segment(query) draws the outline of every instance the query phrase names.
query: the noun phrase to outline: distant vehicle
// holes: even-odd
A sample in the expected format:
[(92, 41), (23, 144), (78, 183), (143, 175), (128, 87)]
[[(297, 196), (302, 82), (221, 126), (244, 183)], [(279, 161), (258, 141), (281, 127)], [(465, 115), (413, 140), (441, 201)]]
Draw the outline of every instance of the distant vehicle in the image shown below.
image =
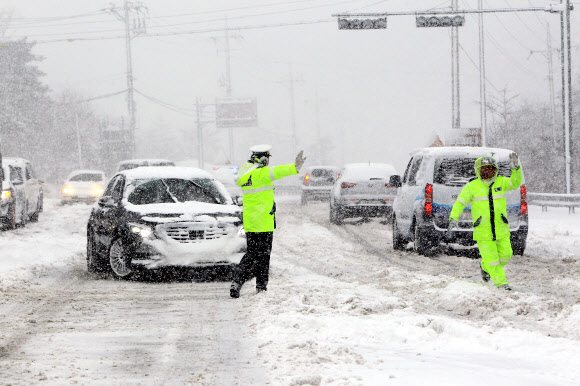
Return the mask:
[(102, 196), (92, 210), (87, 227), (87, 263), (89, 272), (110, 270), (116, 278), (129, 278), (137, 269), (156, 269), (168, 266), (230, 266), (238, 263), (246, 243), (243, 229), (241, 208), (235, 204), (224, 186), (207, 172), (196, 168), (176, 167), (149, 167), (123, 171), (116, 174), (108, 183)]
[(396, 194), (397, 188), (389, 184), (389, 178), (397, 172), (391, 164), (377, 163), (357, 163), (355, 164), (347, 164), (342, 170), (332, 189), (330, 196), (330, 221), (335, 224), (341, 224), (345, 218), (354, 217), (387, 217), (391, 215), (393, 201)]
[(175, 166), (174, 162), (169, 160), (163, 159), (134, 159), (132, 160), (126, 160), (122, 161), (118, 164), (117, 171), (120, 171), (132, 169), (139, 167), (148, 166)]
[(210, 172), (214, 177), (217, 180), (223, 184), (226, 188), (232, 197), (241, 197), (242, 194), (241, 189), (235, 182), (235, 178), (237, 175), (239, 167), (235, 165), (216, 165), (211, 168)]
[(103, 192), (106, 181), (105, 173), (103, 171), (95, 170), (75, 170), (69, 174), (65, 182), (61, 191), (61, 203), (64, 204), (81, 201), (88, 202), (94, 202)]
[[(394, 214), (392, 219), (393, 227), (393, 247), (397, 250), (403, 250), (407, 242), (414, 242), (414, 249), (419, 253), (424, 254), (444, 241), (448, 225), (449, 217), (453, 205), (464, 185), (472, 179), (476, 178), (474, 164), (476, 159), (483, 156), (494, 156), (498, 162), (499, 175), (509, 177), (511, 173), (508, 160), (511, 150), (490, 148), (468, 147), (441, 147), (419, 149), (412, 153), (411, 158), (402, 179), (398, 176), (392, 176), (391, 184), (400, 186), (393, 206)], [(528, 218), (525, 179), (520, 188), (506, 193), (508, 222), (510, 226), (512, 246), (515, 254), (522, 255), (525, 249), (528, 230)], [(455, 233), (455, 239), (451, 241), (468, 247), (474, 245), (471, 207), (466, 207), (459, 221), (459, 228)]]
[(37, 178), (30, 162), (24, 159), (18, 158), (3, 158), (2, 168), (4, 177), (2, 185), (2, 195), (0, 201), (0, 218), (5, 228), (13, 229), (18, 225), (24, 226), (28, 221), (33, 222), (38, 221), (39, 215), (43, 209), (43, 182)]
[(301, 204), (305, 205), (308, 201), (317, 200), (329, 200), (331, 191), (340, 171), (339, 167), (329, 166), (312, 166), (305, 169), (302, 185)]

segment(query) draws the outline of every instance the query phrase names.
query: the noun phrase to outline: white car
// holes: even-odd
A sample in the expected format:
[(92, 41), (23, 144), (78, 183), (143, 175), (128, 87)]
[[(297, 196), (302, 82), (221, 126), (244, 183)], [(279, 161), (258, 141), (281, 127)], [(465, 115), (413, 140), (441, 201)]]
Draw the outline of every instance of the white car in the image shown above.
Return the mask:
[(330, 221), (335, 224), (341, 224), (344, 219), (350, 217), (387, 217), (391, 215), (393, 202), (397, 191), (396, 187), (390, 185), (389, 181), (391, 176), (397, 174), (395, 169), (391, 164), (377, 163), (358, 163), (345, 165), (334, 185), (330, 197)]
[(241, 197), (242, 193), (241, 188), (236, 184), (235, 179), (239, 170), (238, 166), (234, 165), (216, 165), (211, 168), (210, 173), (214, 176), (216, 180), (222, 183), (228, 191), (232, 197)]
[[(509, 166), (509, 155), (513, 151), (505, 149), (473, 147), (438, 147), (418, 149), (412, 153), (407, 167), (402, 179), (398, 176), (393, 176), (391, 183), (399, 187), (393, 207), (393, 247), (397, 250), (403, 250), (408, 242), (413, 242), (415, 251), (421, 254), (429, 253), (431, 249), (438, 247), (442, 241), (469, 246), (475, 245), (470, 207), (466, 207), (459, 221), (459, 228), (454, 234), (454, 240), (446, 240), (446, 234), (451, 210), (463, 187), (472, 179), (476, 178), (474, 164), (476, 159), (485, 156), (494, 156), (498, 163), (499, 175), (509, 177), (511, 173)], [(528, 219), (525, 182), (524, 179), (520, 188), (506, 192), (507, 214), (514, 254), (522, 255), (525, 249), (528, 230)]]
[(32, 222), (36, 222), (43, 209), (43, 182), (37, 178), (30, 162), (24, 159), (18, 158), (3, 158), (2, 169), (4, 177), (0, 202), (0, 219), (5, 228), (12, 229), (19, 225), (24, 226), (28, 221)]
[(303, 177), (301, 199), (301, 204), (305, 205), (308, 201), (317, 200), (329, 200), (331, 190), (339, 174), (340, 170), (338, 167), (330, 166), (310, 166), (305, 169)]
[(134, 159), (130, 160), (125, 160), (120, 162), (117, 167), (117, 171), (120, 171), (132, 169), (139, 167), (150, 166), (175, 166), (174, 162), (166, 159)]
[(103, 192), (106, 181), (105, 172), (98, 170), (75, 170), (69, 174), (63, 186), (61, 193), (61, 202), (64, 204), (81, 201), (90, 202), (94, 202)]

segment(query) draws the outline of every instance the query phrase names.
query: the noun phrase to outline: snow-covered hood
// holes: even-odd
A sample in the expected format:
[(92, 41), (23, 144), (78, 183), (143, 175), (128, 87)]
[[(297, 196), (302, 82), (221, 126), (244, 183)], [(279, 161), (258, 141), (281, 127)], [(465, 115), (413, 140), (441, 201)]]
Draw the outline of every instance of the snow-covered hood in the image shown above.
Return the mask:
[(127, 210), (136, 214), (140, 215), (143, 220), (147, 221), (160, 223), (180, 221), (193, 221), (210, 222), (214, 221), (233, 222), (240, 219), (241, 214), (241, 210), (238, 206), (234, 205), (215, 204), (196, 202), (172, 203), (137, 205), (126, 202), (125, 206)]

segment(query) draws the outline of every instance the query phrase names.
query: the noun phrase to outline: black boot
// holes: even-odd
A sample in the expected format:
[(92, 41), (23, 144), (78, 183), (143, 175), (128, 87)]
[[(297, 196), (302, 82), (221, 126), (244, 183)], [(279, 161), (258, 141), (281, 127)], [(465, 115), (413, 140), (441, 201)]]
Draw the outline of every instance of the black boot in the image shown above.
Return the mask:
[(267, 291), (267, 288), (265, 287), (256, 287), (256, 291), (257, 295), (258, 293)]
[(500, 286), (497, 288), (508, 291), (512, 291), (511, 285), (510, 287), (509, 284), (505, 284)]
[(490, 276), (489, 273), (488, 273), (480, 267), (482, 279), (484, 282), (488, 282), (490, 280)]
[(233, 298), (239, 298), (240, 294), (240, 291), (242, 287), (242, 284), (240, 284), (234, 281), (235, 282), (232, 282), (230, 289), (230, 296)]

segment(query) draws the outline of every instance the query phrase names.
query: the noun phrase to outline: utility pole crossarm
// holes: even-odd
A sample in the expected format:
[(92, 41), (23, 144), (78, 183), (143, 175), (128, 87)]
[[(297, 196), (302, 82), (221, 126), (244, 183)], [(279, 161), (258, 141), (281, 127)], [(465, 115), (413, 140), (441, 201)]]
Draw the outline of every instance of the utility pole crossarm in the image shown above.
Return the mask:
[[(481, 9), (459, 10), (429, 10), (407, 11), (382, 12), (378, 13), (346, 13), (332, 14), (331, 17), (374, 17), (397, 16), (401, 16), (408, 15), (412, 16), (425, 15), (436, 15), (441, 14), (445, 15), (454, 14), (468, 14), (491, 13), (529, 12), (547, 12), (556, 13), (565, 11), (565, 7), (560, 7), (560, 4), (554, 4), (547, 7), (510, 8)], [(571, 6), (569, 10), (573, 10), (573, 6)]]

